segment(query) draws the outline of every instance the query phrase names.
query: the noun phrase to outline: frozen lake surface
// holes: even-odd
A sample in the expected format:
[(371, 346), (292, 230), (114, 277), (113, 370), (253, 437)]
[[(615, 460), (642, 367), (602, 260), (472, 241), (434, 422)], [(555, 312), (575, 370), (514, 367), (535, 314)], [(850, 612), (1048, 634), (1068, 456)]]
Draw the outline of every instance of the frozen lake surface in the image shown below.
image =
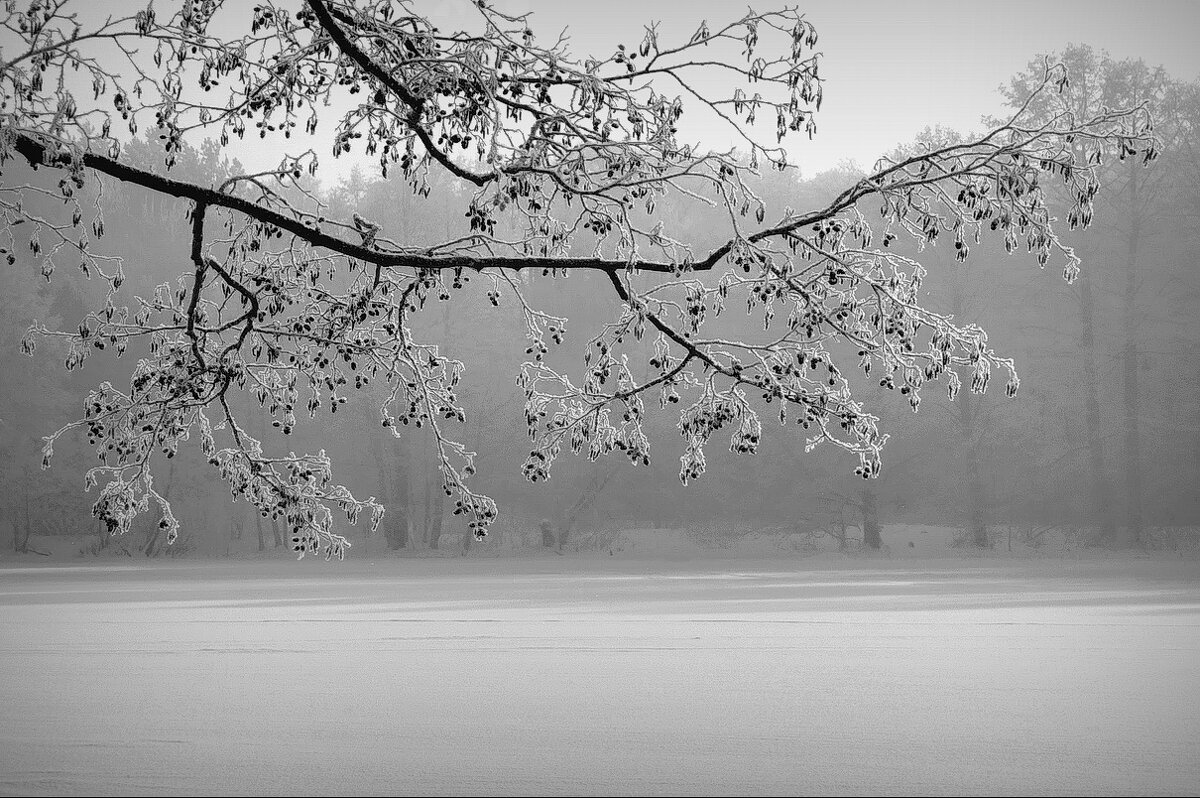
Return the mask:
[(570, 557), (549, 559), (209, 562), (0, 568), (0, 794), (422, 793), (427, 794), (697, 793), (710, 794), (1194, 793), (1200, 789), (1200, 563), (1183, 561), (813, 560), (673, 562)]

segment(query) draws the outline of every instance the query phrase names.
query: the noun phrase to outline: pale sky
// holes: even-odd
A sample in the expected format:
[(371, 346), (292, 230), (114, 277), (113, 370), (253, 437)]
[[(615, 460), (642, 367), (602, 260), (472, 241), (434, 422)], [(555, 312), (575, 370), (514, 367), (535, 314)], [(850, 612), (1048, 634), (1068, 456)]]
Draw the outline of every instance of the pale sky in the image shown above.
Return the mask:
[[(991, 4), (945, 0), (801, 0), (800, 8), (818, 29), (825, 94), (814, 141), (795, 135), (787, 139), (790, 160), (809, 176), (851, 159), (868, 168), (880, 154), (912, 139), (927, 125), (943, 124), (959, 130), (978, 129), (982, 116), (1004, 112), (998, 88), (1039, 54), (1060, 50), (1069, 43), (1085, 43), (1119, 58), (1134, 57), (1164, 68), (1176, 79), (1200, 79), (1200, 0), (1148, 0), (1138, 3), (1077, 0), (1012, 0)], [(550, 42), (566, 27), (575, 55), (608, 57), (619, 42), (636, 47), (648, 22), (659, 20), (661, 42), (687, 40), (704, 18), (714, 27), (742, 16), (747, 6), (718, 0), (493, 0), (496, 6), (511, 13), (532, 12), (531, 25), (541, 42)], [(445, 29), (474, 28), (478, 17), (471, 0), (414, 0), (412, 8), (427, 13)], [(732, 147), (736, 139), (706, 119), (687, 114), (681, 122), (681, 141), (716, 149)], [(249, 140), (230, 147), (247, 165), (279, 162), (281, 139), (264, 146)], [(353, 159), (332, 159), (327, 139), (303, 140), (301, 150), (312, 145), (321, 157), (321, 177), (327, 181), (349, 172)], [(140, 0), (98, 0), (92, 10), (141, 7)], [(760, 143), (774, 145), (773, 122), (760, 125)], [(679, 89), (664, 83), (660, 89), (676, 95)], [(363, 159), (368, 175), (379, 169)], [(229, 7), (233, 14), (243, 13), (236, 3)], [(333, 128), (331, 119), (320, 132), (327, 133)]]
[[(792, 0), (818, 29), (825, 93), (817, 136), (811, 142), (796, 136), (789, 147), (789, 157), (809, 176), (849, 158), (869, 167), (880, 154), (911, 139), (927, 125), (941, 123), (962, 130), (978, 128), (982, 115), (1003, 113), (998, 88), (1039, 54), (1060, 50), (1069, 43), (1085, 43), (1119, 58), (1141, 58), (1152, 66), (1164, 66), (1176, 79), (1200, 79), (1200, 1), (1148, 2), (1008, 0), (991, 4), (937, 0)], [(688, 37), (706, 17), (711, 26), (742, 16), (745, 4), (713, 0), (674, 3), (669, 0), (510, 0), (498, 4), (501, 8), (529, 10), (539, 38), (552, 36), (565, 25), (578, 52), (607, 57), (618, 42), (639, 42), (645, 23), (661, 19), (661, 34)], [(769, 143), (773, 138), (769, 125), (761, 127)], [(699, 140), (707, 131), (701, 130), (684, 140)], [(756, 2), (753, 9), (764, 12), (771, 6)], [(444, 0), (436, 6), (449, 7), (455, 0)], [(681, 133), (692, 132), (685, 118)]]

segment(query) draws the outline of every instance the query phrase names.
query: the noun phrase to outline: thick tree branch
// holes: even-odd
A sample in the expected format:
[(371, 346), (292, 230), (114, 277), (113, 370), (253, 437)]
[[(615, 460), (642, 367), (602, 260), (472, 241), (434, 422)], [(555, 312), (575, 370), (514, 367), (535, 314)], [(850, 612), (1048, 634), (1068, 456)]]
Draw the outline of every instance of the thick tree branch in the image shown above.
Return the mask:
[[(316, 247), (386, 268), (405, 268), (427, 270), (440, 270), (502, 268), (517, 271), (528, 269), (541, 270), (578, 269), (609, 272), (633, 269), (649, 272), (670, 274), (677, 270), (672, 264), (648, 261), (618, 261), (600, 258), (521, 257), (486, 257), (443, 255), (431, 256), (409, 253), (390, 253), (344, 240), (316, 229), (302, 221), (236, 196), (153, 173), (92, 152), (84, 152), (81, 157), (84, 166), (132, 185), (136, 185), (168, 196), (190, 200), (200, 205), (225, 208), (242, 214), (261, 223), (281, 229)], [(29, 134), (16, 133), (15, 149), (33, 166), (69, 169), (74, 155), (67, 153), (52, 154), (48, 146)], [(712, 267), (698, 264), (697, 269)]]
[[(410, 109), (405, 119), (409, 129), (418, 137), (428, 153), (449, 172), (478, 186), (482, 186), (496, 178), (496, 173), (477, 174), (461, 167), (437, 147), (422, 121), (425, 103), (413, 94), (392, 75), (386, 72), (351, 41), (334, 18), (334, 14), (323, 0), (306, 0), (313, 11), (321, 25), (347, 57), (396, 95)], [(347, 24), (354, 22), (339, 14)]]

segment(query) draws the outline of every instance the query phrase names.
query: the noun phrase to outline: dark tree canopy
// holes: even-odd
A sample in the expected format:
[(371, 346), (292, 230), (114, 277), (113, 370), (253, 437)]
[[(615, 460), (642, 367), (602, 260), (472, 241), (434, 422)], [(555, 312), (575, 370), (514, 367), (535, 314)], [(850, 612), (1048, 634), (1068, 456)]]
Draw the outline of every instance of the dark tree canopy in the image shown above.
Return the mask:
[[(378, 423), (397, 437), (415, 426), (435, 437), (445, 491), (481, 537), (496, 514), (495, 502), (470, 488), (475, 456), (454, 434), (465, 415), (455, 389), (465, 364), (414, 334), (414, 319), (440, 302), (454, 302), (473, 273), (490, 282), (490, 303), (516, 303), (524, 321), (528, 357), (518, 374), (532, 446), (522, 468), (528, 480), (544, 480), (564, 447), (593, 459), (619, 451), (635, 464), (649, 462), (646, 400), (676, 411), (685, 449), (679, 477), (686, 483), (705, 472), (704, 448), (716, 433), (729, 434), (733, 451), (753, 454), (763, 434), (762, 412), (807, 429), (808, 445), (833, 444), (857, 456), (857, 474), (876, 476), (887, 435), (850, 391), (854, 371), (902, 393), (916, 411), (926, 382), (983, 392), (998, 369), (1011, 395), (1019, 385), (1012, 361), (992, 351), (984, 330), (921, 305), (923, 267), (892, 244), (899, 237), (922, 246), (949, 242), (960, 261), (988, 234), (1073, 278), (1080, 261), (1056, 234), (1056, 224), (1088, 225), (1101, 164), (1114, 158), (1153, 161), (1156, 144), (1144, 106), (1045, 115), (1043, 98), (1068, 86), (1066, 68), (1049, 62), (1014, 115), (979, 137), (923, 143), (886, 158), (829, 202), (814, 208), (769, 207), (753, 190), (758, 169), (787, 169), (784, 143), (814, 135), (822, 98), (816, 28), (796, 9), (749, 14), (720, 27), (703, 24), (687, 41), (662, 40), (655, 25), (602, 60), (573, 57), (565, 41), (540, 39), (533, 18), (507, 16), (479, 1), (467, 30), (440, 30), (415, 2), (315, 0), (281, 5), (189, 0), (169, 15), (153, 4), (127, 17), (102, 19), (82, 2), (35, 0), (10, 5), (0, 25), (0, 211), (9, 269), (78, 267), (108, 285), (106, 300), (68, 333), (33, 325), (24, 345), (31, 353), (38, 336), (65, 335), (72, 369), (95, 349), (129, 350), (138, 359), (127, 387), (104, 382), (88, 396), (84, 417), (46, 438), (46, 464), (58, 436), (82, 427), (101, 458), (87, 483), (102, 484), (94, 512), (116, 533), (156, 502), (169, 537), (178, 526), (151, 476), (151, 458), (172, 455), (191, 435), (237, 496), (288, 523), (296, 551), (341, 554), (347, 540), (334, 527), (334, 511), (379, 517), (383, 509), (336, 484), (325, 453), (272, 457), (239, 420), (232, 395), (246, 394), (269, 411), (280, 436), (294, 431), (297, 414), (333, 412), (369, 380), (389, 386)], [(337, 214), (310, 180), (331, 127), (333, 156), (370, 154), (385, 174), (425, 198), (451, 178), (467, 197), (459, 230), (434, 243), (389, 239), (389, 220)], [(189, 201), (190, 266), (176, 283), (130, 299), (120, 291), (130, 265), (101, 254), (105, 223), (95, 192), (115, 182)], [(569, 372), (552, 366), (548, 353), (567, 334), (568, 322), (531, 304), (524, 269), (554, 278), (580, 269), (601, 273), (622, 310), (590, 336), (583, 362)], [(246, 166), (215, 186), (189, 179), (172, 166), (188, 142), (210, 137), (224, 145), (247, 136), (273, 141), (286, 155), (277, 163)], [(723, 243), (708, 251), (675, 237), (662, 208), (723, 208)], [(730, 152), (700, 151), (687, 144), (686, 122), (697, 114), (716, 114), (742, 142)], [(129, 140), (148, 128), (165, 144), (164, 169), (130, 158)], [(48, 216), (27, 200), (48, 191), (26, 178), (29, 164), (57, 175), (58, 210)], [(712, 319), (735, 302), (753, 314), (736, 339), (712, 333)], [(648, 335), (653, 343), (647, 371), (631, 352)], [(1067, 197), (1067, 208), (1050, 208), (1051, 195)]]

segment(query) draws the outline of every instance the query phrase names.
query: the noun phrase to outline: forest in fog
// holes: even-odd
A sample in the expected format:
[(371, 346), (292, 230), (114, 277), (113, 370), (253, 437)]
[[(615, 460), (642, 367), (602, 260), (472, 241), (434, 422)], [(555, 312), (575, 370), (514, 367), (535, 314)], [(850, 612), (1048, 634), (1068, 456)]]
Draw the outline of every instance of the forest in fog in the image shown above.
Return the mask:
[[(679, 415), (649, 403), (646, 424), (653, 442), (649, 465), (621, 456), (561, 458), (546, 483), (525, 480), (520, 464), (530, 451), (522, 392), (515, 379), (531, 350), (521, 304), (491, 302), (492, 282), (466, 270), (452, 302), (437, 298), (412, 322), (414, 336), (467, 363), (458, 392), (466, 420), (449, 422), (466, 447), (479, 453), (473, 485), (496, 500), (501, 514), (486, 545), (541, 546), (547, 528), (553, 545), (566, 551), (602, 546), (608, 531), (633, 528), (684, 528), (715, 542), (754, 530), (775, 530), (843, 545), (888, 546), (888, 524), (925, 524), (957, 528), (962, 546), (994, 545), (1002, 529), (1035, 547), (1051, 529), (1079, 543), (1122, 547), (1195, 547), (1200, 537), (1200, 279), (1200, 86), (1138, 60), (1115, 60), (1084, 45), (1057, 53), (1072, 74), (1071, 87), (1032, 110), (1042, 116), (1150, 101), (1161, 145), (1158, 160), (1146, 169), (1139, 158), (1106, 161), (1090, 228), (1060, 233), (1082, 259), (1080, 279), (1067, 285), (1058, 271), (1006, 253), (1000, 235), (969, 242), (971, 258), (961, 263), (949, 234), (922, 249), (905, 237), (883, 242), (929, 269), (923, 289), (927, 306), (986, 329), (989, 344), (1016, 362), (1022, 386), (1013, 399), (997, 388), (981, 394), (930, 386), (915, 413), (904, 384), (848, 374), (854, 393), (889, 435), (880, 476), (866, 481), (855, 474), (855, 458), (829, 446), (806, 454), (803, 430), (771, 423), (756, 454), (747, 456), (713, 443), (705, 476), (681, 485)], [(53, 468), (41, 470), (43, 437), (78, 416), (86, 395), (102, 381), (125, 384), (139, 356), (135, 339), (121, 358), (100, 339), (86, 360), (54, 339), (40, 340), (32, 358), (23, 352), (30, 324), (73, 330), (104, 300), (104, 287), (64, 257), (47, 276), (30, 252), (56, 243), (31, 241), (31, 225), (10, 225), (4, 237), (8, 263), (0, 274), (0, 464), (0, 520), (16, 551), (37, 547), (37, 536), (73, 536), (80, 551), (155, 555), (246, 552), (282, 546), (286, 531), (231, 494), (194, 442), (153, 463), (155, 483), (180, 520), (180, 540), (168, 548), (155, 512), (145, 513), (125, 538), (114, 542), (90, 512), (96, 493), (83, 493), (84, 473), (94, 459), (82, 428), (56, 441)], [(380, 435), (375, 417), (389, 385), (358, 371), (348, 402), (311, 421), (301, 411), (284, 438), (278, 419), (245, 392), (231, 397), (247, 429), (262, 436), (269, 451), (327, 451), (339, 479), (358, 496), (375, 496), (387, 510), (379, 533), (392, 549), (470, 549), (473, 541), (442, 487), (433, 440), (423, 429)], [(96, 247), (125, 263), (124, 297), (182, 290), (189, 266), (189, 202), (114, 181), (87, 184), (83, 204), (98, 209), (107, 232)], [(298, 181), (335, 215), (377, 220), (387, 237), (415, 246), (449, 240), (466, 228), (471, 187), (444, 173), (430, 172), (427, 198), (400, 179), (384, 179), (358, 167), (337, 182)], [(601, 273), (524, 270), (518, 276), (529, 304), (569, 321), (561, 344), (550, 346), (545, 360), (567, 368), (581, 359), (591, 335), (619, 312), (619, 302)], [(817, 207), (863, 178), (869, 165), (847, 162), (819, 175), (766, 169), (750, 186), (770, 209)], [(720, 245), (727, 228), (726, 208), (698, 206), (665, 196), (654, 210), (679, 239), (703, 252)], [(214, 140), (183, 144), (169, 176), (200, 185), (216, 185), (245, 168)], [(25, 195), (25, 212), (50, 217), (62, 204), (52, 170), (34, 171), (17, 159), (5, 164), (3, 180), (46, 189)], [(162, 142), (153, 128), (123, 146), (126, 162), (164, 175)], [(720, 317), (708, 321), (714, 335), (735, 338), (762, 320), (733, 301)], [(931, 126), (917, 141), (897, 141), (894, 155), (953, 142), (972, 132)], [(1018, 109), (1044, 68), (1040, 56), (1003, 89), (1008, 104)], [(650, 336), (627, 349), (631, 371), (648, 377), (656, 350)], [(524, 219), (499, 213), (496, 236), (517, 235)], [(588, 254), (595, 238), (581, 232), (571, 245), (572, 256)], [(353, 543), (368, 533), (362, 523), (346, 532)]]
[(986, 4), (823, 0), (761, 12), (717, 2), (441, 0), (21, 0), (0, 5), (0, 673), (0, 795), (660, 795), (1195, 795), (1200, 775), (1200, 144), (1200, 4), (1078, 2)]

